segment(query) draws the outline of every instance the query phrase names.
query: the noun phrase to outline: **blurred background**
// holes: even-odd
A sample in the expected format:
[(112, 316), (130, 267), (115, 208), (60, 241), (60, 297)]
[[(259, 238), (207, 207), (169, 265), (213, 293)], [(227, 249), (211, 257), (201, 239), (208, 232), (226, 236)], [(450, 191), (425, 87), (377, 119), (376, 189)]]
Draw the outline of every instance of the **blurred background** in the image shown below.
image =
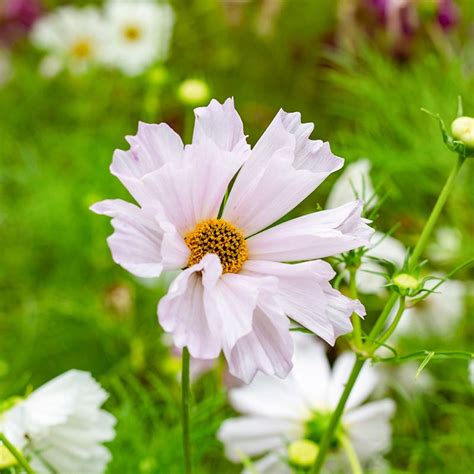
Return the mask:
[[(174, 1), (164, 5), (155, 25), (144, 22), (144, 33), (151, 27), (151, 48), (133, 49), (114, 45), (109, 25), (94, 22), (94, 8), (119, 22), (112, 6), (96, 1), (0, 0), (0, 398), (24, 392), (28, 386), (36, 386), (72, 367), (91, 371), (112, 394), (107, 406), (118, 418), (117, 437), (110, 445), (113, 455), (109, 473), (181, 473), (179, 409), (179, 364), (156, 321), (156, 304), (170, 280), (138, 280), (113, 262), (105, 240), (112, 230), (108, 219), (95, 216), (87, 209), (93, 202), (110, 197), (130, 198), (108, 169), (115, 148), (128, 149), (124, 136), (136, 133), (138, 121), (165, 122), (190, 140), (193, 107), (233, 96), (253, 145), (281, 106), (287, 111), (300, 111), (304, 121), (316, 123), (315, 137), (330, 141), (333, 151), (350, 163), (366, 157), (372, 164), (371, 176), (378, 194), (386, 198), (374, 226), (384, 233), (398, 225), (393, 236), (408, 246), (413, 245), (455, 158), (443, 145), (436, 121), (419, 110), (423, 107), (443, 116), (449, 124), (456, 115), (457, 97), (462, 95), (466, 114), (474, 116), (474, 2), (470, 0), (344, 0)], [(431, 383), (409, 391), (394, 377), (385, 388), (398, 403), (392, 450), (387, 456), (393, 473), (473, 473), (473, 394), (465, 361), (432, 362), (426, 370)], [(194, 441), (197, 472), (234, 473), (241, 469), (225, 460), (221, 445), (213, 436), (222, 420), (230, 414), (220, 366), (201, 376), (195, 383)], [(441, 220), (442, 231), (433, 241), (429, 271), (446, 273), (473, 255), (473, 165), (466, 163)], [(402, 351), (449, 349), (473, 350), (473, 269), (456, 274), (464, 289), (458, 315), (448, 331), (429, 334), (414, 330), (396, 341)], [(323, 207), (336, 176), (329, 179), (297, 209), (296, 214)], [(368, 324), (383, 302), (375, 295), (361, 298), (368, 308)], [(75, 9), (57, 10), (65, 5), (89, 10), (86, 21)], [(142, 33), (127, 29), (128, 40), (135, 41)], [(443, 311), (435, 309), (431, 317), (443, 319)]]

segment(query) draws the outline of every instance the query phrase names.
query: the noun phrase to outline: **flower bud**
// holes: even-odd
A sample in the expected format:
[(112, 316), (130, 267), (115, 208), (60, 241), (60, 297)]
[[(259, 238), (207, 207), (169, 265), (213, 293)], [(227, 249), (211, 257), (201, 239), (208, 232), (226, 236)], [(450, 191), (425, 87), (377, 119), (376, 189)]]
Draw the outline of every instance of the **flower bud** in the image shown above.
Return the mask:
[(403, 273), (404, 274), (400, 274), (393, 278), (393, 282), (396, 286), (402, 290), (416, 290), (419, 286), (419, 282), (416, 278), (409, 274)]
[(309, 467), (314, 464), (318, 454), (319, 450), (319, 446), (311, 440), (303, 439), (292, 442), (289, 446), (288, 449), (288, 458), (291, 464), (300, 467)]
[(198, 79), (187, 79), (181, 83), (178, 89), (177, 93), (178, 97), (183, 104), (187, 105), (192, 107), (202, 105), (208, 102), (210, 98), (210, 91), (209, 87), (205, 81)]
[(465, 147), (474, 148), (474, 118), (468, 117), (459, 117), (454, 120), (451, 126), (451, 130), (453, 138), (460, 141), (464, 143)]

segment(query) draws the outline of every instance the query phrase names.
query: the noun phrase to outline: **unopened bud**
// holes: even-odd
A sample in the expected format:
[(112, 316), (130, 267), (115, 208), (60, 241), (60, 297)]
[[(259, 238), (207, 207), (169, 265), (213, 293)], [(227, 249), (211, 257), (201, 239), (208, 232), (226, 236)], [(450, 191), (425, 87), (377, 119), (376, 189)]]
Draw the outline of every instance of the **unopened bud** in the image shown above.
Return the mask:
[(465, 146), (470, 148), (474, 148), (474, 117), (459, 117), (453, 121), (451, 126), (451, 130), (453, 138), (462, 142), (463, 142)]
[(300, 467), (309, 467), (313, 465), (316, 459), (319, 452), (319, 446), (311, 440), (303, 439), (292, 442), (289, 446), (288, 449), (288, 458), (291, 464)]
[(400, 274), (393, 278), (393, 283), (398, 287), (403, 290), (416, 290), (419, 286), (419, 282), (416, 278), (411, 275), (407, 274), (403, 273), (405, 274)]
[(205, 81), (197, 79), (187, 79), (181, 83), (178, 89), (177, 93), (178, 97), (184, 104), (192, 107), (202, 105), (208, 102), (210, 98), (210, 91), (209, 87)]

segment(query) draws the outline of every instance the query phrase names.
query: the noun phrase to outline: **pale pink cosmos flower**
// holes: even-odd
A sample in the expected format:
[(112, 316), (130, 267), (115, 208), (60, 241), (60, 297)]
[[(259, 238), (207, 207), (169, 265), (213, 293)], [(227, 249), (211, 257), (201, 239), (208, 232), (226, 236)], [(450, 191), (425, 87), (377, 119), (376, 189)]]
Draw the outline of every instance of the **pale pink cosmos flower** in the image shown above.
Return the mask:
[(94, 212), (111, 216), (115, 231), (108, 241), (114, 261), (139, 277), (157, 277), (164, 271), (183, 269), (159, 304), (159, 321), (179, 348), (187, 346), (192, 357), (203, 359), (214, 359), (223, 351), (232, 374), (248, 383), (258, 370), (283, 377), (290, 371), (293, 345), (289, 330), (290, 318), (334, 345), (337, 336), (351, 331), (350, 313), (365, 314), (363, 306), (333, 289), (329, 282), (335, 276), (331, 266), (319, 259), (368, 244), (372, 230), (361, 216), (362, 202), (355, 201), (331, 210), (313, 213), (270, 227), (300, 203), (329, 175), (343, 166), (343, 160), (332, 154), (328, 143), (308, 138), (315, 126), (301, 123), (300, 114), (280, 111), (253, 148), (248, 145), (241, 120), (231, 98), (221, 104), (213, 99), (209, 106), (195, 109), (196, 120), (192, 144), (184, 146), (179, 136), (166, 124), (139, 124), (137, 135), (126, 138), (132, 147), (127, 151), (116, 150), (110, 170), (126, 187), (139, 205), (119, 200), (106, 200), (91, 206)]

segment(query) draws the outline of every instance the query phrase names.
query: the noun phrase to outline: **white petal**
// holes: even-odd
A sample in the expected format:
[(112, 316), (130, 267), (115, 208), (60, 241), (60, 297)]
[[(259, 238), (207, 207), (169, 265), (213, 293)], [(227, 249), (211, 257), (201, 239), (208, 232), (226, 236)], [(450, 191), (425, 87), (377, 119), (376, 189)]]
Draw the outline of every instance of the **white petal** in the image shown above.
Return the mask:
[(229, 398), (230, 402), (235, 409), (241, 413), (251, 415), (290, 419), (301, 422), (307, 419), (310, 415), (310, 408), (291, 375), (284, 379), (269, 376), (259, 373), (254, 379), (251, 384), (233, 389), (229, 392)]
[(326, 202), (326, 207), (329, 209), (335, 208), (354, 200), (359, 199), (363, 201), (369, 209), (374, 207), (377, 202), (374, 189), (370, 177), (371, 164), (369, 160), (364, 159), (350, 164), (345, 167), (344, 171), (333, 186)]
[(335, 273), (327, 262), (321, 261), (308, 262), (290, 265), (277, 262), (248, 260), (244, 265), (242, 271), (246, 274), (265, 276), (274, 276), (278, 278), (278, 291), (274, 296), (283, 310), (287, 315), (331, 344), (335, 342), (335, 332), (328, 313), (328, 303), (322, 283), (327, 284), (328, 280), (334, 277)]
[(113, 217), (112, 224), (115, 230), (113, 234), (107, 239), (114, 261), (130, 272), (141, 277), (156, 277), (160, 275), (163, 269), (161, 249), (163, 237), (163, 231), (155, 217), (159, 211), (155, 208), (142, 209), (130, 203), (119, 200), (106, 200), (92, 205), (91, 210), (97, 213)]
[(184, 146), (179, 136), (166, 124), (148, 124), (140, 122), (136, 136), (127, 136), (126, 138), (132, 148), (128, 151), (116, 150), (114, 154), (112, 163), (110, 169), (111, 173), (119, 178), (122, 183), (139, 203), (143, 204), (149, 201), (150, 196), (143, 184), (142, 180), (144, 176), (159, 169), (168, 162), (179, 163), (183, 160)]
[(333, 210), (321, 211), (297, 218), (276, 226), (247, 239), (250, 258), (257, 260), (292, 261), (310, 260), (330, 256), (369, 244), (369, 240), (373, 231), (360, 216), (362, 209), (362, 204), (359, 200), (345, 205)]
[(277, 309), (269, 306), (263, 310), (259, 306), (254, 310), (252, 329), (250, 333), (238, 340), (232, 349), (228, 358), (230, 373), (247, 383), (253, 379), (258, 370), (269, 375), (275, 375), (284, 378), (292, 368), (293, 342), (289, 330), (289, 319)]
[(181, 235), (194, 229), (195, 225), (204, 220), (217, 217), (225, 193), (230, 182), (242, 163), (242, 157), (221, 150), (211, 141), (207, 139), (198, 144), (186, 147), (186, 158), (184, 164), (177, 166), (170, 163), (162, 167), (156, 172), (147, 175), (144, 179), (148, 189), (161, 204), (167, 217)]
[(370, 403), (344, 414), (343, 419), (343, 424), (347, 431), (357, 453), (362, 460), (370, 460), (375, 454), (387, 452), (390, 447), (391, 441), (391, 428), (390, 419), (393, 415), (395, 411), (395, 403), (389, 399), (382, 400)]
[(292, 471), (285, 459), (284, 451), (282, 452), (273, 452), (265, 456), (257, 461), (253, 462), (252, 469), (245, 469), (241, 474), (292, 474)]
[(244, 417), (236, 418), (225, 420), (221, 426), (217, 436), (219, 440), (225, 444), (225, 448), (226, 456), (231, 460), (236, 462), (241, 461), (246, 457), (251, 457), (265, 453), (284, 446), (290, 441), (297, 439), (303, 434), (303, 426), (291, 420), (269, 418), (254, 416), (246, 416)]
[[(174, 281), (171, 285), (168, 294), (161, 299), (158, 308), (158, 314), (160, 323), (165, 331), (173, 333), (173, 342), (179, 349), (187, 346), (192, 357), (202, 359), (208, 359), (217, 357), (221, 349), (221, 337), (219, 333), (219, 328), (213, 325), (213, 321), (209, 321), (204, 306), (204, 289), (203, 282), (204, 278), (211, 280), (217, 280), (222, 271), (218, 257), (214, 255), (206, 255), (199, 264), (194, 265), (183, 271)], [(201, 272), (206, 275), (201, 276)]]
[[(328, 388), (328, 402), (334, 409), (338, 402), (346, 384), (355, 361), (355, 354), (347, 352), (337, 358), (332, 372), (330, 384)], [(366, 362), (355, 384), (346, 404), (346, 411), (359, 405), (369, 397), (378, 381), (378, 376), (374, 368), (370, 366)]]
[(246, 141), (244, 133), (242, 121), (234, 106), (233, 98), (229, 98), (222, 104), (213, 99), (207, 107), (201, 107), (194, 110), (196, 119), (193, 136), (193, 144), (198, 144), (207, 138), (213, 141), (220, 149), (225, 151), (246, 154), (251, 150)]
[(311, 193), (328, 175), (342, 166), (342, 160), (331, 154), (328, 144), (307, 139), (314, 126), (300, 123), (300, 114), (290, 114), (280, 111), (257, 144), (238, 176), (231, 192), (224, 211), (224, 217), (234, 223), (249, 235), (268, 226), (289, 212)]

